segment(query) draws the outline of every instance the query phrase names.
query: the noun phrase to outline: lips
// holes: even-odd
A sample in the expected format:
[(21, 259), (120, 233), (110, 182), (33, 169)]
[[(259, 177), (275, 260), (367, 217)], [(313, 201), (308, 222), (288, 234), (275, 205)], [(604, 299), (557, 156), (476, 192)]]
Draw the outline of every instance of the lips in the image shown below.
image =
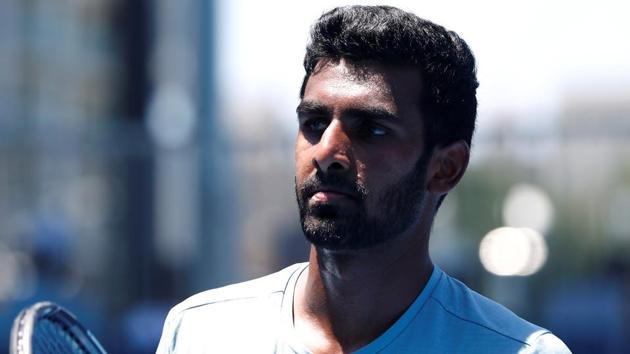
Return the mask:
[(347, 200), (349, 201), (357, 199), (349, 193), (337, 190), (327, 189), (321, 189), (323, 190), (316, 191), (310, 196), (309, 200), (313, 203), (330, 203)]
[(316, 192), (313, 196), (311, 196), (310, 200), (316, 202), (328, 202), (351, 197), (346, 194), (345, 194), (333, 191), (318, 191), (320, 192)]
[(315, 174), (306, 179), (297, 189), (301, 202), (305, 204), (310, 204), (314, 206), (318, 204), (323, 206), (327, 204), (335, 204), (338, 202), (346, 203), (347, 202), (361, 202), (364, 195), (359, 185), (340, 176), (332, 174), (325, 175), (323, 174)]

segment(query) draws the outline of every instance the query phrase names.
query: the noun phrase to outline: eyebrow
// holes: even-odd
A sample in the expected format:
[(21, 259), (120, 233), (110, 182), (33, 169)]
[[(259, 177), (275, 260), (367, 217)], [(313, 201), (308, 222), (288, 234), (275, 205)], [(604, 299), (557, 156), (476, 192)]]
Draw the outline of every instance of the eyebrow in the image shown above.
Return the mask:
[[(355, 118), (361, 118), (373, 120), (395, 121), (400, 119), (397, 115), (385, 109), (377, 107), (366, 106), (364, 107), (352, 107), (345, 110), (342, 115), (345, 116)], [(306, 115), (315, 115), (328, 116), (332, 114), (332, 110), (325, 105), (316, 102), (308, 101), (304, 101), (300, 103), (296, 109), (297, 116)]]
[(385, 109), (377, 107), (360, 107), (350, 108), (345, 111), (343, 115), (352, 117), (356, 117), (368, 119), (372, 120), (395, 121), (399, 120), (399, 117), (395, 114)]
[(295, 110), (298, 115), (305, 115), (309, 114), (314, 115), (330, 115), (333, 111), (328, 107), (320, 103), (309, 101), (302, 101)]

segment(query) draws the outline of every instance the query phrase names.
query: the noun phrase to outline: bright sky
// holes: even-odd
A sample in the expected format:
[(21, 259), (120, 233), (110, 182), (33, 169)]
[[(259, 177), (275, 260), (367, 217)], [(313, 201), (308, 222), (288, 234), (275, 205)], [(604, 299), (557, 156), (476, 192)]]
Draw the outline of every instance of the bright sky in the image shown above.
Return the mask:
[[(480, 87), (478, 92), (479, 106), (479, 124), (492, 123), (502, 117), (534, 117), (528, 122), (536, 122), (536, 117), (546, 118), (558, 109), (566, 93), (576, 90), (583, 92), (630, 89), (630, 21), (626, 18), (630, 12), (629, 2), (620, 0), (580, 1), (404, 1), (387, 1), (386, 3), (407, 10), (455, 31), (466, 40), (477, 58)], [(345, 1), (287, 1), (225, 0), (219, 3), (219, 66), (220, 90), (226, 102), (268, 102), (276, 113), (284, 118), (293, 116), (303, 72), (302, 60), (310, 26), (321, 13), (333, 7), (353, 3)], [(360, 4), (382, 4), (385, 2), (365, 1)]]

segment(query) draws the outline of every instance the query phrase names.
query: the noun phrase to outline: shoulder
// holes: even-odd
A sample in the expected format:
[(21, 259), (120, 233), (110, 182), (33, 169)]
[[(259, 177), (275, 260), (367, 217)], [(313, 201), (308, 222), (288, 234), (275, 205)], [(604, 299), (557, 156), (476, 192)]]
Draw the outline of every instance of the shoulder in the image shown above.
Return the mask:
[(181, 302), (172, 309), (169, 313), (177, 313), (225, 304), (234, 301), (244, 301), (258, 299), (263, 299), (278, 293), (282, 294), (286, 289), (290, 277), (296, 272), (304, 268), (305, 264), (295, 264), (275, 273), (255, 279), (218, 288), (208, 290), (194, 295)]
[(441, 271), (441, 278), (429, 300), (432, 304), (442, 312), (462, 335), (466, 336), (472, 333), (479, 339), (491, 346), (496, 345), (501, 348), (520, 347), (526, 353), (571, 353), (564, 343), (549, 331), (541, 327), (524, 320), (505, 307), (472, 290), (459, 281)]
[(531, 345), (529, 349), (526, 353), (537, 354), (571, 354), (570, 350), (563, 341), (556, 336), (550, 332), (546, 332), (535, 339)]
[[(305, 268), (306, 264), (295, 264), (276, 273), (245, 282), (205, 291), (192, 296), (172, 308), (167, 316), (157, 353), (167, 353), (174, 352), (176, 347), (178, 352), (186, 352), (186, 348), (203, 348), (203, 346), (212, 345), (212, 351), (220, 347), (221, 343), (234, 343), (240, 333), (263, 333), (280, 323), (280, 311), (285, 292), (292, 276)], [(207, 335), (213, 336), (212, 341), (208, 341)]]

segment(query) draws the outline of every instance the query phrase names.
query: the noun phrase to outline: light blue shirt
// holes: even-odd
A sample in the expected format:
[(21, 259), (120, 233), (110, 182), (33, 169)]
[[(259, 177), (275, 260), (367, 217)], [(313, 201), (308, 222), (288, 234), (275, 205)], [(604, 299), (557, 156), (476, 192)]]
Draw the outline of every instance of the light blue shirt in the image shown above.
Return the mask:
[[(561, 340), (548, 331), (520, 318), (504, 307), (473, 291), (460, 282), (450, 277), (436, 266), (426, 286), (402, 316), (385, 333), (355, 353), (493, 353), (564, 353), (571, 353)], [(274, 353), (278, 354), (309, 353), (308, 349), (296, 339), (293, 326), (293, 295), (299, 274), (307, 268), (308, 263), (292, 265), (279, 272), (254, 280), (207, 291), (195, 295), (174, 307), (167, 317), (157, 353)]]

